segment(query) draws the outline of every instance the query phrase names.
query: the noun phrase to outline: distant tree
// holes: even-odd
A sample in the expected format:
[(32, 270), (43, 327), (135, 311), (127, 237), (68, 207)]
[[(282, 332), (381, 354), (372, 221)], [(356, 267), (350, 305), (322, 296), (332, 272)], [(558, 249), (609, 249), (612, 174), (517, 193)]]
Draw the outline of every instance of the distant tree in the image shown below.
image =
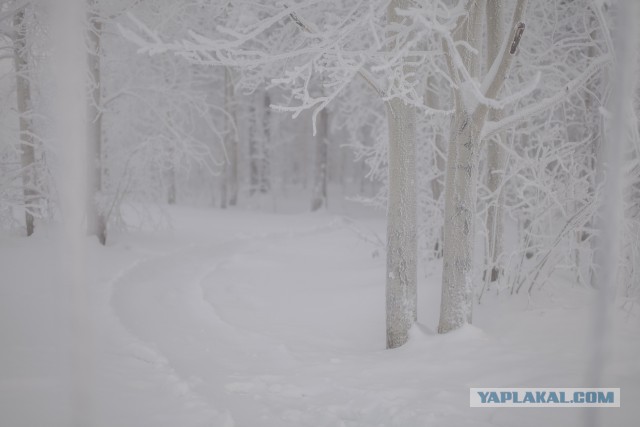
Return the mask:
[[(40, 216), (42, 207), (42, 193), (41, 184), (42, 174), (39, 170), (40, 165), (38, 160), (42, 155), (42, 148), (33, 123), (34, 116), (32, 90), (33, 69), (32, 50), (34, 35), (37, 31), (34, 13), (34, 7), (27, 1), (6, 0), (0, 3), (0, 33), (5, 44), (5, 52), (11, 51), (12, 55), (3, 55), (0, 60), (13, 58), (15, 82), (15, 98), (4, 102), (14, 107), (10, 109), (17, 111), (18, 131), (17, 139), (18, 143), (15, 147), (18, 159), (19, 168), (11, 167), (15, 164), (8, 158), (6, 170), (11, 172), (0, 181), (0, 185), (4, 185), (20, 180), (21, 202), (4, 200), (4, 203), (10, 203), (24, 211), (24, 224), (27, 236), (32, 235), (35, 229), (35, 219)], [(4, 133), (4, 139), (13, 139), (13, 135)], [(6, 187), (3, 191), (7, 196), (12, 192)]]

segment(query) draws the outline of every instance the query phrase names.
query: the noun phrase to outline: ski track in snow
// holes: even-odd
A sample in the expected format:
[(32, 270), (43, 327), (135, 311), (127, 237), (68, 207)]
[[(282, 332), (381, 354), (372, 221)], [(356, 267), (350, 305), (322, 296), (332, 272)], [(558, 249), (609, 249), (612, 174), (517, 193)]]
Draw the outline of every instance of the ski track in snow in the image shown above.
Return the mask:
[[(309, 395), (310, 391), (287, 382), (286, 375), (263, 374), (273, 370), (287, 373), (301, 364), (284, 345), (267, 336), (235, 325), (222, 319), (216, 312), (213, 304), (204, 299), (204, 281), (215, 281), (215, 273), (223, 261), (241, 253), (257, 243), (330, 232), (342, 224), (338, 219), (327, 225), (306, 230), (242, 235), (235, 239), (205, 247), (196, 245), (140, 260), (113, 279), (112, 309), (122, 324), (138, 340), (131, 349), (134, 357), (150, 364), (163, 373), (177, 394), (188, 400), (193, 408), (204, 410), (215, 425), (236, 425), (228, 411), (222, 414), (222, 422), (216, 406), (235, 409), (248, 425), (255, 423), (255, 414), (245, 409), (258, 403), (261, 408), (260, 420), (263, 424), (271, 417), (275, 417), (277, 426), (284, 421), (298, 425), (305, 417), (303, 410), (289, 409), (291, 402)], [(282, 409), (279, 417), (266, 411), (275, 403)], [(308, 421), (313, 425), (318, 421), (315, 414)], [(260, 400), (271, 401), (270, 405), (259, 404)], [(330, 363), (339, 363), (335, 358)]]
[[(191, 419), (195, 420), (193, 425), (219, 425), (223, 427), (229, 427), (233, 425), (228, 413), (220, 413), (216, 410), (205, 400), (191, 389), (189, 382), (184, 380), (173, 368), (167, 358), (154, 346), (137, 336), (134, 331), (123, 322), (116, 307), (112, 304), (108, 306), (116, 316), (119, 326), (124, 327), (130, 340), (123, 344), (119, 356), (131, 357), (148, 366), (157, 374), (156, 380), (180, 400), (187, 411), (192, 415)], [(112, 294), (109, 301), (113, 301), (117, 287), (126, 283), (131, 276), (135, 277), (137, 271), (146, 269), (151, 265), (161, 261), (187, 252), (195, 246), (191, 246), (166, 253), (150, 255), (137, 260), (118, 274), (111, 282)], [(145, 387), (150, 385), (143, 382), (138, 386)]]
[[(123, 325), (139, 340), (133, 355), (150, 363), (164, 374), (177, 393), (192, 402), (194, 407), (208, 410), (213, 421), (220, 418), (219, 408), (227, 408), (232, 414), (224, 412), (223, 423), (236, 426), (419, 426), (432, 417), (409, 408), (411, 399), (424, 385), (415, 380), (410, 388), (387, 390), (384, 373), (377, 372), (381, 356), (391, 365), (394, 359), (385, 358), (383, 349), (371, 353), (351, 354), (345, 351), (306, 349), (299, 355), (278, 338), (236, 325), (220, 316), (216, 309), (217, 303), (205, 298), (205, 287), (216, 287), (216, 277), (222, 264), (236, 256), (266, 250), (265, 246), (275, 241), (329, 233), (343, 226), (342, 221), (333, 221), (329, 225), (295, 232), (282, 232), (250, 235), (208, 246), (194, 246), (144, 260), (120, 276), (114, 283), (111, 305)], [(445, 392), (442, 397), (451, 399)]]

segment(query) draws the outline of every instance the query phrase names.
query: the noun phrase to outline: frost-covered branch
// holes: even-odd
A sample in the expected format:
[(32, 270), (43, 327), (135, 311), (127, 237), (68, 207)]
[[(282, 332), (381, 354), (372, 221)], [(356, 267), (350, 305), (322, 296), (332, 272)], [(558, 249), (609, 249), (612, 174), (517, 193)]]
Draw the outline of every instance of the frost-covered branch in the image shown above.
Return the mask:
[(612, 58), (608, 55), (596, 59), (577, 77), (566, 84), (564, 91), (560, 91), (554, 95), (519, 110), (515, 113), (497, 122), (490, 122), (485, 125), (482, 134), (482, 138), (489, 138), (503, 130), (537, 114), (546, 111), (567, 99), (578, 90), (583, 88), (586, 82), (597, 72), (604, 66), (611, 63)]

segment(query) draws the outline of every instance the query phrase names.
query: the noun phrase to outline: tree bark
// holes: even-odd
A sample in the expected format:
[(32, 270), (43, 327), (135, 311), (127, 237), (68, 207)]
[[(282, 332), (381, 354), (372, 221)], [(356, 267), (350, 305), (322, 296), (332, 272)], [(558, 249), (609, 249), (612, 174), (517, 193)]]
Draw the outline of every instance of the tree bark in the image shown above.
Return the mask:
[(447, 178), (445, 188), (445, 211), (442, 301), (438, 333), (444, 333), (460, 327), (466, 323), (471, 323), (472, 317), (473, 287), (473, 250), (475, 234), (476, 198), (479, 155), (478, 149), (481, 124), (465, 111), (454, 121), (447, 162)]
[(408, 339), (408, 332), (417, 319), (417, 224), (416, 165), (415, 161), (416, 151), (415, 133), (416, 129), (416, 115), (415, 108), (407, 105), (399, 100), (391, 100), (388, 105), (387, 112), (389, 123), (389, 184), (387, 226), (387, 269), (386, 300), (387, 348), (395, 348), (404, 344)]
[(31, 117), (31, 92), (29, 74), (27, 42), (27, 31), (25, 23), (25, 11), (23, 8), (14, 15), (13, 22), (16, 32), (14, 40), (14, 58), (16, 73), (17, 104), (19, 116), (20, 140), (20, 156), (22, 172), (24, 207), (25, 211), (25, 222), (27, 237), (33, 234), (35, 225), (34, 212), (39, 202), (39, 195), (36, 188), (37, 180), (35, 158), (35, 149)]
[[(452, 125), (448, 150), (446, 171), (442, 290), (440, 318), (438, 332), (444, 333), (460, 327), (466, 323), (471, 323), (472, 317), (473, 287), (473, 249), (475, 234), (475, 223), (477, 180), (479, 157), (478, 140), (484, 119), (480, 120), (473, 112), (468, 111), (459, 88), (455, 95), (455, 114)], [(472, 77), (477, 77), (479, 72), (482, 22), (483, 2), (479, 1), (471, 5), (468, 18), (460, 31), (459, 37), (479, 52), (474, 54), (465, 48), (461, 54), (465, 66)], [(455, 74), (455, 69), (450, 65), (451, 72)]]
[[(401, 99), (393, 99), (387, 102), (387, 117), (389, 129), (388, 170), (387, 259), (386, 296), (386, 314), (387, 348), (396, 348), (406, 343), (410, 329), (417, 320), (417, 226), (416, 157), (416, 108), (406, 104)], [(399, 23), (403, 19), (396, 14), (396, 9), (410, 6), (410, 0), (393, 0), (388, 7), (388, 22)], [(404, 64), (403, 69), (405, 75), (413, 73), (415, 68)], [(391, 45), (390, 50), (395, 49), (395, 45)]]

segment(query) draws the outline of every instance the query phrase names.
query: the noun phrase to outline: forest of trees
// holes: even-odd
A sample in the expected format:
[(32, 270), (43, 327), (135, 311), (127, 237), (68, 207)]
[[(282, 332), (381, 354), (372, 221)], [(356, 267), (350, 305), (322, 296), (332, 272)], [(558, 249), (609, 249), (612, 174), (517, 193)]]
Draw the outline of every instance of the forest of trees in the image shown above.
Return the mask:
[(289, 0), (65, 0), (61, 3), (32, 0), (0, 0), (0, 121), (0, 227), (30, 236), (76, 212), (83, 231), (108, 245), (113, 232), (126, 232), (123, 210), (159, 206), (174, 204), (271, 211), (285, 211), (289, 200), (303, 200), (308, 211), (331, 209), (331, 201), (349, 198), (387, 211), (386, 259), (387, 348), (403, 346), (417, 317), (416, 289), (420, 263), (442, 262), (442, 299), (438, 332), (445, 333), (472, 322), (472, 307), (488, 293), (529, 293), (548, 285), (551, 274), (561, 270), (577, 284), (616, 294), (626, 304), (637, 304), (640, 293), (640, 99), (637, 51), (640, 7), (635, 0), (429, 0)]

